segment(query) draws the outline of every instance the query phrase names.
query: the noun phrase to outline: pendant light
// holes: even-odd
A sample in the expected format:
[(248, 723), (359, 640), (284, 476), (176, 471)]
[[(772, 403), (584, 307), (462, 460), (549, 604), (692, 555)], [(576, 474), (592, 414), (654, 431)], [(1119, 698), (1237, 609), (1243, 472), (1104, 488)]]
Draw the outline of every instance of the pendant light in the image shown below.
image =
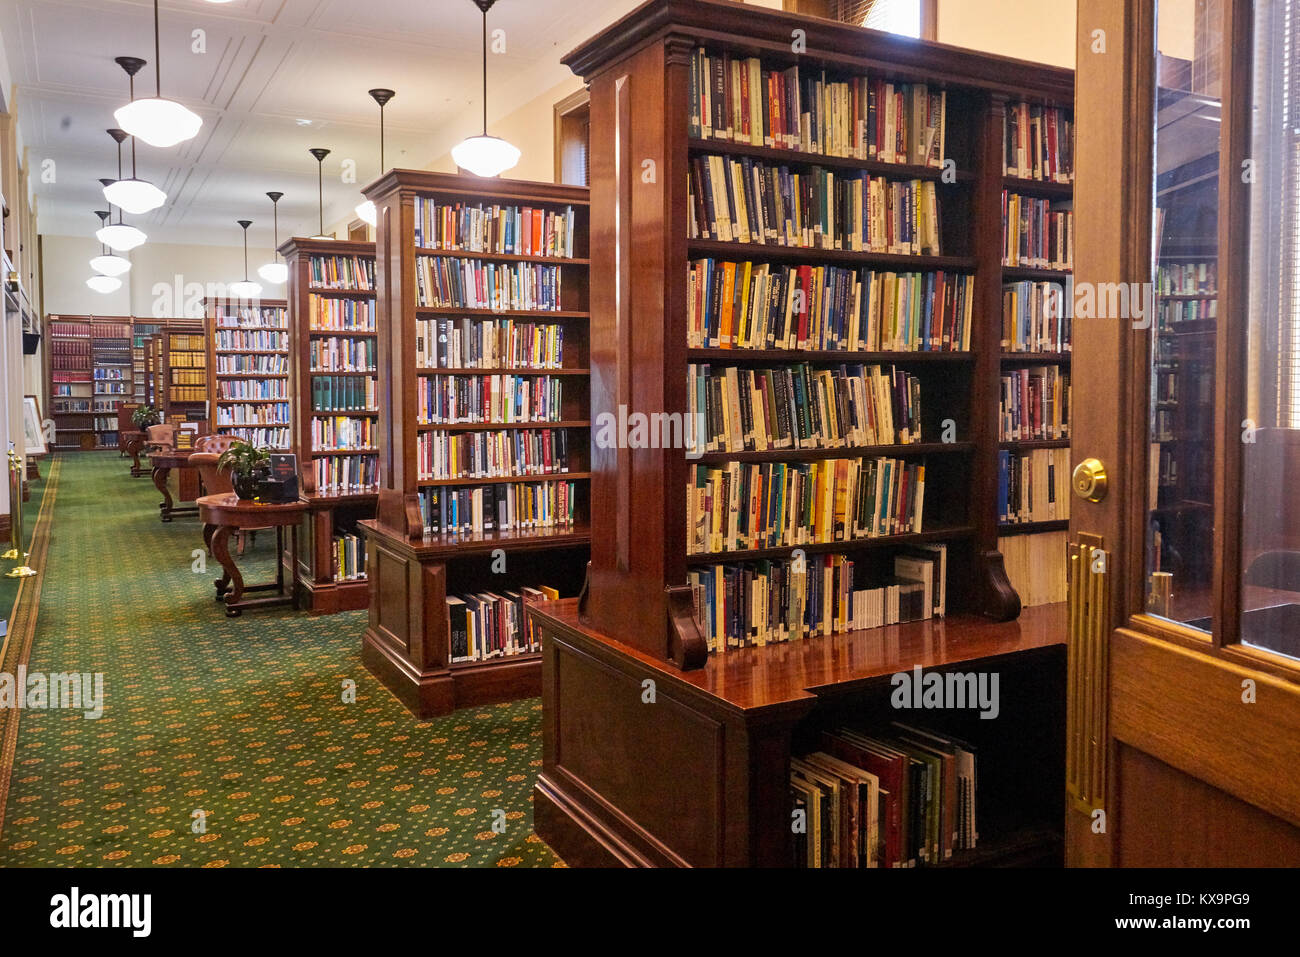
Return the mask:
[(494, 177), (514, 167), (519, 162), (521, 151), (506, 140), (487, 134), (487, 36), (486, 17), (496, 0), (472, 0), (483, 14), (483, 131), (481, 135), (467, 138), (452, 149), (452, 156), (458, 166), (482, 177)]
[(272, 284), (281, 284), (285, 282), (288, 274), (287, 265), (279, 261), (278, 250), (278, 200), (284, 195), (280, 191), (270, 191), (265, 194), (270, 198), (273, 204), (273, 261), (259, 267), (258, 272), (262, 279)]
[[(386, 171), (384, 160), (384, 106), (396, 95), (393, 90), (378, 88), (367, 91), (369, 95), (377, 102), (380, 108), (380, 175)], [(373, 202), (367, 199), (355, 208), (356, 214), (365, 222), (372, 227), (377, 225), (377, 210)]]
[(89, 278), (86, 282), (87, 286), (98, 293), (105, 294), (113, 292), (121, 288), (122, 282), (119, 278), (102, 275), (96, 275)]
[(165, 148), (193, 138), (198, 132), (202, 124), (200, 117), (176, 101), (162, 98), (160, 74), (159, 7), (158, 0), (154, 0), (155, 67), (156, 81), (156, 94), (155, 98), (133, 99), (125, 106), (118, 109), (114, 115), (121, 128), (152, 146)]
[(323, 226), (323, 160), (332, 151), (324, 148), (312, 148), (308, 150), (318, 162), (318, 199), (319, 221), (319, 231), (317, 235), (310, 238), (318, 240), (333, 240), (334, 236), (325, 236)]
[(248, 220), (240, 220), (236, 222), (243, 228), (244, 266), (244, 279), (230, 284), (229, 291), (235, 298), (243, 300), (250, 300), (258, 298), (262, 290), (261, 285), (248, 279), (247, 254), (247, 230), (252, 222)]
[(132, 178), (122, 179), (121, 143), (130, 135), (123, 129), (108, 129), (108, 134), (116, 141), (118, 150), (118, 179), (105, 186), (103, 192), (107, 201), (132, 214), (143, 214), (162, 206), (166, 199), (166, 194), (154, 185), (136, 176), (135, 142), (132, 138)]
[[(109, 253), (107, 249), (101, 243), (101, 255), (94, 257), (88, 263), (95, 272), (111, 278), (119, 276), (129, 271), (132, 265), (129, 260)], [(112, 212), (105, 210), (95, 211), (101, 222), (101, 228), (106, 225)]]
[[(105, 225), (95, 233), (96, 237), (100, 242), (116, 252), (125, 252), (140, 246), (147, 240), (147, 236), (142, 230), (122, 222), (122, 214), (119, 207), (118, 216), (118, 223)], [(100, 179), (101, 184), (106, 187), (114, 181), (110, 179)]]

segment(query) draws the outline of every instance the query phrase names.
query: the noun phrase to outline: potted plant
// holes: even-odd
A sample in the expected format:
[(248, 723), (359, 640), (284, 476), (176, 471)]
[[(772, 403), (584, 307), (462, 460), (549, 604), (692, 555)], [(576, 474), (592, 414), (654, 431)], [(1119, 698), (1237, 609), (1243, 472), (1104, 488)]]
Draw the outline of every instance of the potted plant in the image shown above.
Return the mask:
[(141, 405), (132, 412), (132, 421), (141, 432), (146, 432), (149, 426), (156, 425), (160, 423), (162, 419), (162, 413), (157, 409), (148, 405)]
[(218, 470), (230, 470), (233, 488), (240, 499), (253, 499), (256, 484), (259, 479), (269, 475), (269, 451), (255, 446), (241, 440), (232, 443), (220, 456), (217, 463)]

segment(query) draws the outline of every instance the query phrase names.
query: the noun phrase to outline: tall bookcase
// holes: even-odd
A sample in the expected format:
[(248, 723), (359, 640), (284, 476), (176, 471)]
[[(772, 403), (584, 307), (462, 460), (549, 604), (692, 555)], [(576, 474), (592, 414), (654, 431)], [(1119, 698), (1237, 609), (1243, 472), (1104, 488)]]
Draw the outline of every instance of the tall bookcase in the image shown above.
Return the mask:
[(154, 321), (148, 321), (135, 318), (132, 322), (132, 356), (133, 400), (138, 406), (150, 401), (147, 382), (148, 366), (148, 352), (151, 337), (161, 329), (161, 323)]
[(132, 321), (130, 317), (96, 318), (92, 321), (92, 347), (94, 388), (92, 406), (94, 414), (95, 448), (117, 448), (119, 427), (117, 412), (122, 403), (131, 400), (134, 392), (131, 347)]
[(145, 401), (155, 409), (161, 409), (162, 400), (163, 338), (161, 328), (145, 338)]
[(375, 243), (292, 238), (279, 248), (288, 268), (288, 312), (292, 350), (289, 385), (293, 404), (292, 449), (299, 463), (300, 495), (309, 505), (306, 542), (300, 552), (299, 580), (311, 610), (326, 613), (366, 608), (369, 601), (369, 584), (363, 563), (350, 567), (348, 561), (339, 562), (341, 545), (346, 560), (348, 538), (358, 534), (357, 522), (374, 518), (378, 486), (378, 405), (376, 352), (378, 337), (375, 302)]
[[(963, 736), (979, 749), (980, 847), (952, 863), (1061, 861), (1065, 617), (1059, 605), (1022, 610), (1003, 570), (997, 508), (1002, 284), (1003, 113), (1007, 102), (1071, 103), (1074, 78), (1066, 71), (716, 0), (650, 0), (564, 58), (591, 92), (592, 416), (688, 412), (688, 365), (839, 367), (845, 363), (880, 364), (908, 374), (919, 383), (921, 443), (707, 453), (706, 462), (834, 462), (845, 457), (890, 458), (926, 467), (920, 520), (893, 532), (741, 550), (693, 551), (687, 542), (691, 463), (682, 448), (592, 448), (592, 561), (582, 599), (543, 605), (534, 615), (543, 628), (544, 764), (534, 793), (537, 832), (571, 864), (791, 866), (795, 861), (790, 774), (792, 757), (817, 749), (821, 734), (849, 723), (886, 734), (897, 717)], [(974, 277), (969, 347), (893, 335), (871, 352), (829, 348), (701, 349), (689, 344), (691, 263), (707, 257), (741, 263), (946, 274)], [(853, 582), (884, 583), (897, 556), (931, 543), (947, 547), (947, 616), (899, 624), (710, 652), (690, 575), (723, 562), (756, 575), (770, 562), (853, 561)], [(850, 179), (863, 173), (921, 197), (933, 189), (937, 214), (905, 202), (893, 223), (936, 225), (940, 247), (836, 246), (825, 231), (833, 215), (857, 224), (843, 194), (810, 209), (794, 244), (691, 238), (713, 210), (694, 201), (693, 161), (711, 154), (782, 168), (814, 182), (800, 198), (814, 198), (829, 173)], [(795, 83), (824, 79), (830, 83), (863, 76), (902, 85), (919, 118), (937, 93), (947, 120), (937, 157), (928, 138), (900, 164), (849, 149), (852, 135), (833, 137), (815, 152), (797, 149), (760, 107), (772, 90), (797, 147), (801, 118), (786, 111)], [(971, 720), (973, 713), (902, 713), (890, 709), (891, 675), (914, 668), (1000, 672), (1003, 707), (998, 721)], [(708, 93), (717, 126), (750, 124), (746, 143), (698, 135), (691, 108)], [(842, 86), (803, 109), (840, 119), (857, 105)], [(749, 182), (738, 176), (713, 195), (716, 206)], [(908, 328), (928, 330), (924, 297)], [(700, 44), (721, 68), (700, 75)], [(738, 601), (727, 608), (727, 622), (739, 621)]]
[(50, 403), (56, 430), (54, 445), (55, 450), (74, 450), (94, 448), (95, 439), (93, 405), (94, 399), (94, 373), (92, 338), (93, 318), (88, 316), (74, 316), (50, 315), (48, 325), (50, 340)]
[(161, 329), (161, 373), (157, 388), (162, 410), (167, 418), (182, 416), (189, 420), (206, 420), (209, 416), (208, 352), (203, 322), (198, 320), (168, 320)]
[[(453, 662), (449, 597), (504, 594), (544, 585), (575, 595), (583, 579), (588, 544), (589, 348), (588, 192), (585, 188), (394, 169), (364, 190), (378, 209), (376, 260), (378, 326), (379, 486), (376, 519), (365, 523), (371, 611), (362, 646), (363, 662), (416, 714), (444, 713), (460, 706), (538, 693), (541, 663), (535, 650)], [(495, 207), (538, 211), (528, 246), (509, 247), (466, 242), (444, 216)], [(547, 215), (572, 217), (572, 255), (550, 255), (540, 228)], [(476, 523), (479, 507), (491, 517), (493, 501), (508, 502), (517, 526), (506, 529)], [(534, 385), (543, 387), (543, 400), (528, 406), (500, 404), (521, 390), (536, 399)], [(465, 448), (492, 449), (493, 461), (471, 467)], [(550, 505), (538, 505), (535, 524), (526, 527), (529, 500), (542, 489)], [(455, 531), (447, 531), (452, 505), (463, 506)], [(502, 223), (484, 227), (499, 240)], [(573, 521), (555, 516), (564, 507)]]
[(271, 451), (287, 451), (291, 444), (291, 424), (289, 382), (290, 340), (285, 300), (234, 300), (208, 297), (204, 300), (207, 388), (211, 401), (211, 432), (234, 436)]

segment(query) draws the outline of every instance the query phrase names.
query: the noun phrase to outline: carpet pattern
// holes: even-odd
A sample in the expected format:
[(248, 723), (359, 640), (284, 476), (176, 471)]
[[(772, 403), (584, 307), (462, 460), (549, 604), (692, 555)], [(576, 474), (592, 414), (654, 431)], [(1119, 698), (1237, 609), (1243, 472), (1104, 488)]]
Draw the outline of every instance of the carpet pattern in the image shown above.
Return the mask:
[[(18, 723), (15, 754), (0, 834), (0, 866), (559, 866), (560, 861), (532, 831), (531, 792), (541, 761), (540, 701), (535, 699), (462, 711), (430, 721), (417, 721), (361, 666), (359, 652), (365, 611), (315, 617), (288, 609), (250, 611), (231, 621), (213, 599), (217, 562), (197, 572), (202, 545), (196, 518), (159, 522), (156, 491), (147, 479), (131, 479), (117, 453), (66, 454), (46, 494), (53, 497), (49, 549), (28, 671), (104, 673), (103, 717), (93, 720), (74, 710), (24, 710), (3, 716)], [(239, 563), (249, 583), (272, 577), (274, 536), (264, 533)], [(355, 702), (345, 701), (348, 682), (355, 682)]]

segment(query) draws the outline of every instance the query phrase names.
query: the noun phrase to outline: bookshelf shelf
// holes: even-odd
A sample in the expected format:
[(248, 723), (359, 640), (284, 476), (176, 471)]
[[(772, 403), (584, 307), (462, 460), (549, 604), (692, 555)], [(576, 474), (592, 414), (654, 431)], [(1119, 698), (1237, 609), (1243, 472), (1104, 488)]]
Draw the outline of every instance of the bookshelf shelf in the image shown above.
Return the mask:
[(506, 422), (437, 423), (420, 423), (415, 427), (418, 432), (473, 432), (527, 429), (565, 429), (590, 428), (589, 420), (559, 420), (556, 421)]
[(1004, 364), (1012, 365), (1025, 364), (1067, 364), (1071, 362), (1072, 354), (1068, 352), (1045, 353), (1025, 352), (1023, 353), (1002, 353), (999, 360)]
[(999, 523), (999, 534), (1003, 536), (1033, 534), (1042, 532), (1061, 531), (1067, 530), (1069, 526), (1069, 519), (1052, 520), (1033, 522), (1007, 523)]
[[(287, 301), (278, 299), (236, 300), (210, 297), (204, 299), (205, 334), (212, 414), (211, 428), (215, 434), (230, 435), (275, 452), (284, 452), (290, 449), (292, 414), (290, 396), (282, 386), (288, 373), (289, 346), (292, 342), (287, 316)], [(232, 345), (240, 340), (282, 336), (286, 349), (265, 349)], [(266, 421), (241, 422), (242, 410), (250, 406), (267, 407), (269, 416), (255, 416)], [(229, 372), (225, 370), (242, 366), (244, 357), (268, 369), (263, 373)], [(268, 357), (283, 357), (282, 371), (271, 371), (276, 365)], [(237, 394), (262, 391), (262, 396)], [(226, 392), (237, 393), (227, 398)]]
[(569, 267), (586, 267), (590, 265), (590, 260), (583, 258), (528, 255), (499, 253), (479, 252), (455, 249), (450, 250), (431, 247), (416, 247), (415, 255), (468, 259), (487, 262), (511, 262), (545, 264)]
[(443, 317), (499, 318), (524, 318), (539, 321), (551, 321), (557, 319), (589, 319), (591, 314), (585, 311), (573, 310), (552, 310), (543, 312), (534, 310), (462, 308), (449, 307), (415, 306), (414, 311), (416, 316)]
[[(741, 866), (794, 864), (790, 763), (843, 720), (889, 728), (888, 677), (900, 670), (968, 665), (1018, 674), (1015, 705), (993, 731), (978, 721), (982, 808), (1023, 814), (1022, 829), (1046, 824), (1059, 836), (1059, 789), (1034, 783), (1063, 769), (1063, 700), (1041, 690), (1064, 685), (1064, 616), (1045, 607), (1025, 610), (1006, 577), (998, 547), (999, 389), (1004, 368), (1045, 363), (1039, 354), (1002, 355), (1002, 196), (1020, 185), (1003, 164), (1009, 104), (1072, 104), (1070, 72), (898, 38), (821, 19), (708, 0), (650, 0), (563, 58), (590, 90), (592, 142), (632, 142), (631, 153), (593, 163), (591, 229), (592, 392), (591, 422), (625, 408), (650, 413), (688, 409), (687, 363), (723, 366), (888, 364), (907, 371), (919, 389), (925, 438), (935, 439), (936, 415), (956, 421), (961, 444), (799, 452), (716, 452), (699, 461), (739, 484), (714, 486), (758, 516), (753, 489), (769, 489), (761, 463), (797, 463), (789, 473), (832, 501), (845, 465), (815, 470), (818, 461), (887, 453), (907, 466), (873, 476), (849, 494), (877, 496), (877, 479), (910, 481), (925, 455), (923, 531), (801, 546), (815, 568), (805, 580), (771, 572), (795, 547), (691, 554), (702, 495), (683, 449), (593, 450), (591, 466), (591, 568), (581, 601), (541, 605), (532, 613), (543, 629), (544, 764), (534, 794), (536, 829), (571, 864)], [(893, 353), (687, 348), (690, 264), (699, 258), (912, 272), (941, 271), (973, 275), (971, 336), (967, 351)], [(715, 189), (695, 191), (694, 159), (705, 153), (754, 158), (803, 170), (818, 166), (935, 182), (943, 255), (907, 255), (690, 239), (692, 223), (725, 201)], [(932, 158), (936, 142), (961, 174), (956, 184), (942, 183), (939, 169), (917, 169), (745, 145), (695, 134), (747, 115), (736, 99), (747, 75), (750, 90), (786, 89), (776, 119), (789, 102), (824, 103), (848, 89), (887, 90), (913, 120), (907, 155)], [(836, 582), (795, 628), (850, 627), (858, 611), (827, 613), (843, 585), (866, 599), (900, 559), (941, 555), (946, 563), (946, 617), (739, 648), (778, 631), (745, 618), (750, 582), (767, 575), (771, 592), (791, 581), (811, 592), (831, 575)], [(650, 678), (664, 707), (648, 713), (635, 693)], [(644, 185), (636, 175), (640, 156), (656, 157), (658, 182)], [(653, 756), (662, 787), (634, 770), (639, 756)], [(747, 410), (733, 408), (721, 427), (746, 429)], [(855, 127), (844, 121), (824, 142), (845, 142)], [(1009, 777), (1000, 767), (1022, 768), (1032, 753), (1037, 772)], [(622, 742), (615, 755), (585, 728)], [(1063, 191), (1044, 184), (1025, 193), (1063, 198)], [(791, 30), (801, 31), (807, 48), (791, 54)], [(1013, 838), (1019, 828), (990, 828), (990, 836)], [(823, 75), (841, 91), (813, 92)], [(793, 117), (807, 131), (813, 108)]]
[(501, 485), (523, 482), (554, 480), (588, 480), (591, 473), (579, 471), (569, 472), (531, 473), (501, 477), (454, 479), (422, 479), (417, 482), (418, 488), (435, 488), (468, 486)]
[(976, 450), (973, 442), (921, 442), (906, 444), (876, 445), (810, 449), (780, 449), (761, 451), (707, 452), (691, 461), (704, 465), (737, 462), (813, 461), (826, 459), (881, 456), (902, 457), (921, 455), (967, 455)]
[(1073, 198), (1073, 182), (1064, 183), (1007, 176), (1003, 180), (1003, 187), (1009, 191), (1022, 194), (1043, 198), (1067, 200)]
[(1018, 450), (1064, 448), (1069, 448), (1072, 442), (1068, 437), (1060, 439), (1022, 440), (1004, 441), (999, 443), (1000, 449), (1011, 450)]
[(1068, 270), (1051, 269), (1039, 267), (1003, 266), (1002, 270), (1003, 278), (1007, 280), (1054, 281), (1063, 281), (1072, 277), (1072, 272)]

